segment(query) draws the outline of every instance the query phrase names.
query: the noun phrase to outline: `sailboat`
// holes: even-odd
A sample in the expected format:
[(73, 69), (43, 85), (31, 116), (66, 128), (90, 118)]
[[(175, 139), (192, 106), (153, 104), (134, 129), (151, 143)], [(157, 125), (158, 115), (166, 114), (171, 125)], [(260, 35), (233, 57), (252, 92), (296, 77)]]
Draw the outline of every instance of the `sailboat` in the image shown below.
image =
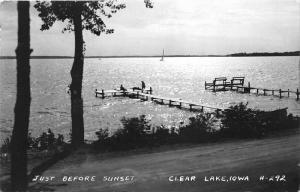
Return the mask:
[(163, 61), (164, 59), (164, 50), (163, 48), (163, 53), (161, 58), (160, 61)]

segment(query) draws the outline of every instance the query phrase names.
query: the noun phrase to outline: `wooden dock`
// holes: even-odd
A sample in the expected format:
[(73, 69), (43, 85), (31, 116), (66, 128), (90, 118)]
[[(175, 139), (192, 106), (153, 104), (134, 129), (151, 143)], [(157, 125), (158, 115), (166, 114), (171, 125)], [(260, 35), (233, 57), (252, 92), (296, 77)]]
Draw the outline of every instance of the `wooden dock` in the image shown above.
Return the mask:
[(221, 112), (226, 109), (205, 105), (203, 104), (190, 101), (183, 100), (179, 98), (172, 98), (155, 95), (152, 94), (152, 88), (148, 89), (142, 90), (132, 90), (132, 89), (124, 91), (125, 90), (104, 90), (98, 91), (96, 88), (95, 92), (95, 96), (98, 97), (99, 94), (101, 98), (105, 98), (107, 96), (126, 96), (130, 98), (135, 98), (143, 100), (150, 100), (152, 101), (163, 105), (174, 106), (178, 107), (180, 109), (188, 109), (191, 111), (195, 110), (203, 112), (206, 109), (210, 110), (215, 111), (217, 115), (220, 115), (220, 111)]
[(95, 91), (95, 95), (97, 98), (99, 94), (103, 99), (106, 97), (113, 96), (111, 97), (122, 96), (126, 96), (130, 94), (131, 93), (135, 92), (139, 92), (148, 94), (152, 94), (152, 87), (149, 88), (147, 88), (143, 90), (141, 89), (135, 88), (131, 88), (127, 90), (114, 89), (112, 90), (103, 90), (103, 89), (100, 91), (96, 89)]
[(299, 100), (299, 94), (300, 96), (299, 89), (295, 90), (297, 91), (292, 91), (288, 89), (287, 90), (279, 89), (262, 88), (252, 87), (250, 86), (250, 82), (248, 82), (248, 86), (244, 86), (244, 77), (234, 77), (228, 82), (226, 77), (219, 77), (214, 79), (212, 83), (207, 83), (205, 80), (205, 89), (210, 89), (214, 91), (220, 91), (233, 90), (242, 93), (256, 93), (256, 95), (273, 96), (278, 96), (279, 98), (286, 97), (290, 97), (293, 95), (295, 95), (296, 100)]
[(233, 77), (230, 81), (230, 82), (227, 81), (227, 77), (218, 77), (214, 79), (212, 83), (207, 83), (205, 80), (205, 89), (212, 89), (213, 91), (224, 90), (229, 89), (227, 88), (233, 89), (235, 87), (240, 86), (244, 86), (244, 81), (245, 77)]

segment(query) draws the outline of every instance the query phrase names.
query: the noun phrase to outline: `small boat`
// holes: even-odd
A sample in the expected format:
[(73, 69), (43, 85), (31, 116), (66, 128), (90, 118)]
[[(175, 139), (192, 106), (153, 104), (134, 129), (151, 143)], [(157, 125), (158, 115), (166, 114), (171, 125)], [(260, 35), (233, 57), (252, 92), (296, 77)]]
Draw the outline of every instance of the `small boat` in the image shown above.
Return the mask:
[(161, 58), (160, 61), (163, 61), (164, 59), (164, 50), (163, 48), (163, 53)]

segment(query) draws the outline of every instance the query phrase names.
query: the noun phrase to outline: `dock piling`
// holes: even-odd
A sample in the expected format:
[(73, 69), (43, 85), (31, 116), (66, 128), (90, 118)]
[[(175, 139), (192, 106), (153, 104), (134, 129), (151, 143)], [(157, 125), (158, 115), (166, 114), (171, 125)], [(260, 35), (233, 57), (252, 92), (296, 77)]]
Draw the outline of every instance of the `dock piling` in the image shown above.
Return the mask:
[(102, 97), (104, 100), (105, 96), (104, 93), (105, 95), (103, 88), (102, 90)]
[(297, 100), (299, 100), (299, 90), (298, 88), (296, 93), (297, 97)]
[(288, 92), (288, 98), (290, 94), (289, 88), (287, 92)]
[(282, 94), (281, 96), (282, 92), (280, 88), (279, 91), (279, 97), (282, 98)]

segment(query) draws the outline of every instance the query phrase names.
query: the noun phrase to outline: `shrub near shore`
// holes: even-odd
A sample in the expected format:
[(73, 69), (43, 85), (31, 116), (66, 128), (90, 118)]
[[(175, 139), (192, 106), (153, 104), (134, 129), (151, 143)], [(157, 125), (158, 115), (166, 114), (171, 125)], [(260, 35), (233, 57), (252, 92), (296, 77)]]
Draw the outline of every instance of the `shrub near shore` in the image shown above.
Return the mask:
[[(46, 151), (44, 150), (51, 151), (61, 151), (64, 146), (68, 144), (64, 141), (64, 139), (63, 135), (59, 134), (58, 134), (56, 138), (54, 134), (49, 128), (47, 132), (43, 132), (40, 136), (36, 138), (31, 136), (30, 132), (27, 138), (27, 149), (35, 151)], [(0, 154), (9, 153), (11, 149), (11, 140), (10, 138), (6, 138), (0, 149)]]
[[(184, 126), (180, 126), (178, 130), (172, 129), (167, 129), (165, 126), (151, 127), (143, 115), (137, 118), (123, 118), (121, 121), (124, 127), (109, 137), (108, 130), (101, 129), (95, 134), (98, 136), (98, 140), (93, 143), (94, 148), (98, 150), (106, 150), (104, 151), (131, 149), (143, 147), (152, 147), (165, 144), (184, 143), (198, 143), (215, 141), (222, 138), (261, 138), (272, 132), (282, 131), (287, 129), (298, 128), (300, 121), (299, 117), (295, 117), (292, 115), (287, 115), (286, 109), (273, 111), (270, 112), (251, 109), (247, 107), (247, 104), (240, 103), (225, 110), (220, 117), (213, 113), (202, 113), (189, 118), (189, 123)], [(221, 124), (217, 130), (216, 128), (216, 123), (221, 120)]]
[(291, 114), (287, 115), (286, 109), (282, 109), (268, 112), (247, 108), (247, 104), (240, 103), (239, 105), (232, 106), (224, 111), (221, 119), (222, 125), (220, 132), (221, 135), (225, 137), (236, 138), (259, 138), (264, 136), (271, 132), (279, 131), (299, 127), (299, 117), (295, 117)]
[[(246, 104), (241, 103), (225, 110), (222, 115), (217, 117), (216, 113), (202, 113), (198, 114), (194, 117), (190, 117), (188, 125), (182, 125), (177, 129), (173, 128), (169, 129), (163, 125), (154, 127), (149, 124), (144, 115), (132, 118), (127, 118), (123, 117), (121, 120), (123, 127), (110, 135), (108, 129), (101, 129), (95, 133), (98, 139), (92, 143), (92, 148), (101, 151), (107, 151), (124, 150), (148, 147), (154, 147), (166, 144), (187, 143), (195, 143), (212, 142), (224, 138), (230, 138), (234, 139), (245, 138), (261, 138), (272, 132), (278, 132), (288, 129), (299, 128), (300, 122), (299, 118), (292, 115), (287, 115), (286, 110), (283, 110), (267, 112), (248, 108)], [(29, 135), (28, 138), (28, 149), (39, 152), (43, 151), (47, 151), (51, 153), (55, 153), (64, 149), (69, 144), (64, 141), (63, 135), (58, 134), (57, 138), (50, 129), (46, 132), (42, 133), (40, 137), (35, 138)], [(10, 150), (10, 139), (6, 138), (0, 149), (1, 154), (7, 154)], [(221, 125), (216, 124), (221, 121)]]

